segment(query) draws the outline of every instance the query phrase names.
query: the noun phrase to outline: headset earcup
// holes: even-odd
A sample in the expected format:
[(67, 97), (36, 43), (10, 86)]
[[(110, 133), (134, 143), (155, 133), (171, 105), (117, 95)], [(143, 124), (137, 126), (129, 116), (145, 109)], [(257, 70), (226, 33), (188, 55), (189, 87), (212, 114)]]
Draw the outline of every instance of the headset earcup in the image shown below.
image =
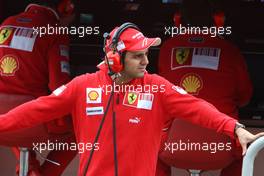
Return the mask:
[[(118, 52), (118, 42), (123, 31), (124, 31), (129, 28), (133, 28), (139, 31), (140, 31), (138, 27), (135, 24), (128, 22), (121, 25), (121, 26), (116, 29), (112, 35), (112, 37), (109, 35), (104, 35), (104, 52), (106, 52), (108, 53), (106, 55), (106, 63), (109, 62), (110, 71), (116, 73), (118, 73), (122, 71), (124, 67), (124, 64), (122, 58), (122, 54)], [(108, 52), (107, 52), (107, 50), (106, 48), (108, 48), (108, 50), (113, 50)], [(108, 43), (108, 46), (105, 45)], [(109, 40), (108, 42), (106, 41)]]
[(120, 55), (118, 52), (116, 52), (111, 51), (107, 53), (108, 63), (109, 61), (109, 67), (110, 67), (112, 72), (117, 73), (121, 72), (123, 70), (123, 66)]

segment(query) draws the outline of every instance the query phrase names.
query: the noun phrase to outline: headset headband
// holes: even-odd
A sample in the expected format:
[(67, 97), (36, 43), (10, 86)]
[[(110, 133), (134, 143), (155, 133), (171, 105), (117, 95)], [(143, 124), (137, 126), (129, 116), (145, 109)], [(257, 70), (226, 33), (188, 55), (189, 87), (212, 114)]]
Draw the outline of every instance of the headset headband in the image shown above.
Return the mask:
[(129, 28), (133, 28), (137, 30), (141, 30), (134, 24), (129, 22), (122, 24), (115, 32), (113, 35), (111, 46), (112, 47), (113, 47), (115, 51), (117, 46), (121, 33), (122, 35), (122, 32)]

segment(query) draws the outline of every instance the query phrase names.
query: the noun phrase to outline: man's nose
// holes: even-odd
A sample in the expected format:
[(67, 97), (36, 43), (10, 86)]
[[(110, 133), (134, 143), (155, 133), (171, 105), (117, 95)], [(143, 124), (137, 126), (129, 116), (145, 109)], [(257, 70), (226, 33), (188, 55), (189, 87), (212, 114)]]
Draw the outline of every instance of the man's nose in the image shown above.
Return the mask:
[(144, 56), (141, 61), (141, 64), (144, 65), (148, 65), (149, 63), (148, 57), (146, 56)]

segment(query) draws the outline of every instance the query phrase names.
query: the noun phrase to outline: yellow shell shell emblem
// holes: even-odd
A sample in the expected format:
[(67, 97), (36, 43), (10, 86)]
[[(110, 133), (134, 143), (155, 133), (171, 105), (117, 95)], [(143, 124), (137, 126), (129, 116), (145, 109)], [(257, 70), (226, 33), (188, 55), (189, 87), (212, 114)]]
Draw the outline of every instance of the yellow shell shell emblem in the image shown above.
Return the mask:
[(203, 85), (202, 81), (200, 77), (201, 76), (199, 76), (195, 74), (189, 74), (185, 76), (184, 77), (181, 82), (181, 85), (188, 93), (196, 95), (200, 93), (199, 92)]
[(187, 60), (190, 52), (190, 48), (177, 48), (176, 51), (176, 59), (177, 63), (181, 65), (185, 63)]
[(129, 104), (133, 104), (137, 99), (137, 94), (133, 93), (128, 93), (128, 102)]
[(96, 91), (90, 91), (88, 95), (89, 99), (93, 101), (96, 101), (99, 96), (98, 92)]
[(2, 44), (8, 39), (12, 32), (12, 28), (3, 28), (2, 30), (1, 28), (0, 35), (0, 44)]
[(14, 75), (14, 74), (18, 69), (18, 61), (15, 56), (6, 55), (8, 56), (4, 56), (0, 61), (0, 70), (2, 75), (10, 76)]

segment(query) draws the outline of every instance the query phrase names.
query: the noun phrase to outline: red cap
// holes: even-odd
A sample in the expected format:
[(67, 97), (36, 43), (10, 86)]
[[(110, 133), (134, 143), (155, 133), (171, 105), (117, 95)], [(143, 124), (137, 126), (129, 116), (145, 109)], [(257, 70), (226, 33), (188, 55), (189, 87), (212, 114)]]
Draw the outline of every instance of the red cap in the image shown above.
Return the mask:
[[(129, 28), (127, 29), (121, 33), (117, 46), (117, 51), (121, 51), (119, 52), (126, 51), (140, 51), (148, 48), (152, 46), (156, 46), (160, 45), (161, 41), (161, 39), (159, 38), (148, 38), (144, 36), (141, 32), (133, 28)], [(113, 36), (115, 32), (118, 28), (116, 27), (110, 34), (110, 38), (111, 39), (107, 40), (105, 50), (106, 48), (106, 52), (109, 52), (110, 50), (109, 45), (111, 45)]]

